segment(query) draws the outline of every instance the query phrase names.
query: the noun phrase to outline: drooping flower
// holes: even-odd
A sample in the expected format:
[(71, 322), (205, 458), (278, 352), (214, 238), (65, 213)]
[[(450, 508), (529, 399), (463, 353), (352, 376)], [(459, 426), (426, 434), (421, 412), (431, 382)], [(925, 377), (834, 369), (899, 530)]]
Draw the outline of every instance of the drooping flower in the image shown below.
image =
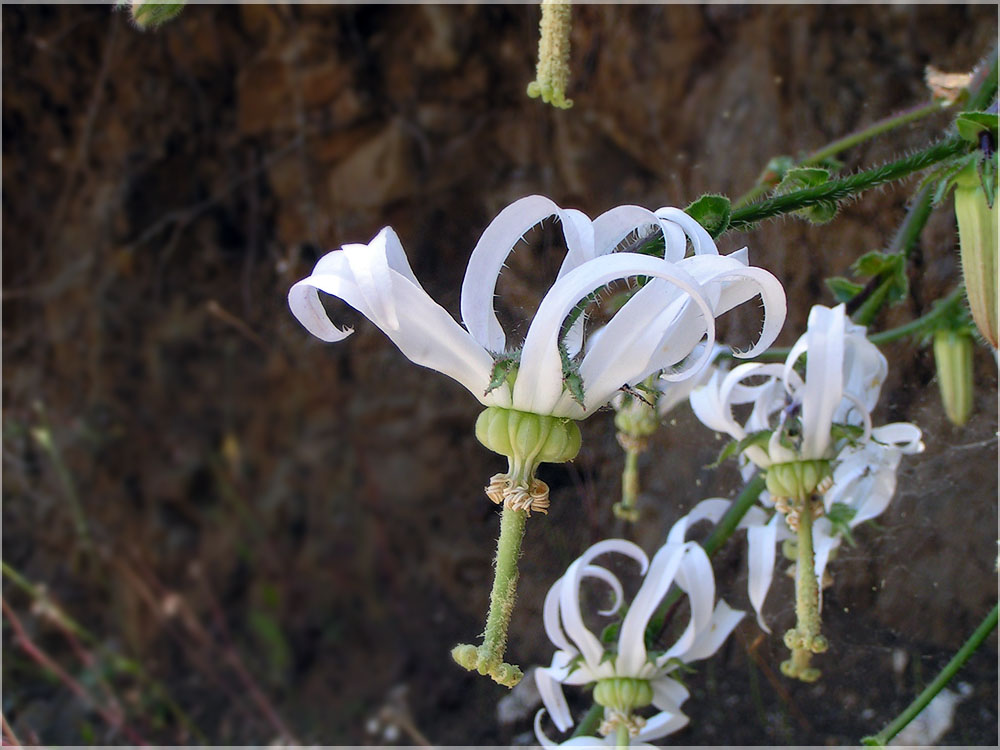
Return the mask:
[[(686, 664), (714, 655), (744, 615), (732, 609), (723, 601), (715, 602), (715, 581), (707, 554), (697, 543), (686, 541), (687, 528), (702, 520), (718, 521), (728, 504), (724, 499), (704, 500), (673, 526), (665, 543), (649, 561), (641, 548), (629, 541), (614, 539), (596, 543), (570, 565), (565, 574), (553, 585), (545, 600), (543, 614), (546, 633), (558, 648), (549, 667), (535, 670), (536, 681), (545, 706), (559, 730), (566, 731), (574, 724), (561, 686), (595, 684), (594, 700), (605, 708), (602, 735), (625, 734), (639, 742), (660, 738), (680, 729), (689, 722), (679, 708), (689, 695), (687, 688), (671, 676)], [(581, 583), (590, 577), (609, 585), (615, 598), (611, 607), (598, 613), (607, 616), (618, 613), (624, 598), (622, 584), (611, 571), (591, 561), (605, 553), (619, 553), (637, 561), (645, 578), (620, 624), (616, 641), (608, 645), (585, 625), (580, 599)], [(647, 641), (647, 626), (673, 584), (688, 596), (691, 618), (678, 640), (663, 651), (654, 651)], [(635, 712), (652, 704), (659, 712), (647, 719)], [(536, 719), (536, 731), (542, 744), (551, 744), (538, 723)]]
[[(703, 228), (679, 209), (663, 208), (654, 213), (635, 206), (619, 206), (591, 221), (579, 211), (561, 208), (542, 196), (529, 196), (505, 208), (486, 229), (471, 256), (462, 286), (461, 307), (464, 329), (424, 291), (412, 272), (396, 233), (386, 227), (367, 245), (347, 245), (322, 257), (311, 275), (295, 284), (288, 293), (291, 312), (311, 333), (328, 342), (341, 341), (353, 331), (332, 324), (319, 297), (320, 291), (342, 299), (378, 325), (411, 361), (448, 375), (466, 387), (486, 407), (579, 421), (607, 403), (623, 385), (635, 385), (656, 372), (675, 382), (699, 372), (714, 350), (715, 317), (759, 294), (766, 312), (760, 339), (740, 357), (752, 357), (772, 343), (784, 320), (784, 291), (771, 273), (747, 265), (745, 249), (723, 257)], [(496, 316), (494, 304), (498, 276), (510, 252), (527, 231), (552, 215), (558, 219), (568, 248), (556, 281), (543, 298), (521, 345), (511, 342)], [(611, 319), (598, 339), (584, 348), (584, 315), (564, 329), (564, 323), (581, 301), (603, 286), (636, 276), (650, 279)], [(663, 237), (663, 257), (615, 251), (629, 236), (652, 231)], [(707, 342), (700, 357), (688, 356), (701, 340)], [(695, 254), (685, 258), (688, 238)], [(684, 360), (685, 366), (676, 372), (671, 369)]]
[[(477, 421), (476, 437), (488, 448), (508, 458), (508, 472), (492, 477), (486, 495), (503, 506), (495, 579), (484, 644), (478, 648), (464, 643), (452, 651), (456, 661), (511, 686), (521, 678), (520, 668), (502, 662), (507, 625), (514, 601), (518, 554), (524, 530), (523, 515), (548, 508), (548, 487), (534, 476), (539, 463), (571, 461), (581, 444), (576, 423), (607, 403), (622, 385), (635, 385), (656, 372), (670, 380), (682, 380), (697, 372), (711, 354), (715, 339), (715, 317), (759, 295), (765, 312), (759, 341), (739, 356), (752, 357), (772, 343), (785, 319), (783, 288), (769, 272), (748, 265), (746, 249), (722, 257), (708, 233), (684, 212), (670, 207), (653, 212), (634, 206), (615, 207), (591, 222), (582, 212), (562, 208), (541, 196), (530, 196), (507, 207), (488, 226), (471, 255), (462, 286), (460, 305), (464, 328), (423, 290), (413, 273), (396, 234), (386, 227), (368, 245), (347, 245), (322, 257), (309, 277), (295, 284), (288, 293), (291, 312), (310, 332), (326, 341), (340, 341), (352, 332), (332, 324), (318, 295), (321, 291), (345, 301), (378, 326), (411, 361), (446, 374), (465, 386), (486, 408)], [(552, 215), (560, 222), (567, 251), (555, 282), (542, 299), (521, 345), (510, 342), (495, 313), (494, 300), (499, 273), (514, 247), (527, 231)], [(583, 305), (592, 293), (618, 281), (638, 278), (645, 282), (611, 318), (599, 340), (586, 342)], [(641, 252), (619, 251), (623, 242), (633, 242)], [(662, 242), (662, 254), (644, 254)], [(700, 357), (688, 356), (703, 341)], [(686, 258), (689, 240), (694, 254)]]
[[(714, 429), (727, 432), (737, 441), (732, 445), (743, 461), (745, 479), (757, 468), (765, 470), (767, 492), (761, 496), (767, 512), (757, 507), (748, 514), (749, 596), (762, 629), (768, 630), (760, 613), (773, 577), (776, 543), (795, 539), (797, 627), (784, 636), (794, 657), (781, 665), (785, 674), (812, 682), (820, 672), (809, 665), (808, 654), (826, 651), (827, 641), (819, 632), (820, 585), (830, 553), (851, 527), (883, 511), (895, 489), (895, 471), (902, 454), (920, 450), (920, 431), (910, 424), (894, 424), (872, 430), (870, 415), (888, 371), (887, 361), (866, 337), (864, 328), (850, 323), (842, 305), (832, 309), (816, 305), (810, 312), (808, 329), (792, 349), (784, 365), (749, 364), (736, 367), (727, 375), (718, 375), (691, 395), (692, 406), (703, 423)], [(734, 416), (734, 406), (751, 410), (743, 423)], [(794, 368), (805, 354), (805, 379)]]

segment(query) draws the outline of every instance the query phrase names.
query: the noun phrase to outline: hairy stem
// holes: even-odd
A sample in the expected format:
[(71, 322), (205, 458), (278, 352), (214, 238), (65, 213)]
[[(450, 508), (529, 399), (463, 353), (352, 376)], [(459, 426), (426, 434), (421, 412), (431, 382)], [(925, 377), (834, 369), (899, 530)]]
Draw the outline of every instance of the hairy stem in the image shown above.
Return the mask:
[(827, 647), (826, 639), (820, 634), (819, 593), (819, 582), (815, 573), (815, 559), (813, 541), (813, 527), (812, 498), (807, 496), (796, 501), (795, 507), (798, 513), (796, 578), (796, 627), (785, 634), (785, 643), (792, 651), (791, 659), (782, 663), (781, 670), (785, 675), (807, 682), (814, 682), (820, 675), (820, 671), (810, 665), (811, 654), (824, 652)]
[(857, 193), (900, 179), (957, 155), (968, 149), (968, 144), (956, 136), (907, 157), (873, 169), (862, 171), (846, 177), (829, 181), (821, 185), (797, 190), (734, 210), (727, 229), (746, 230), (759, 221), (812, 206), (834, 203)]
[(518, 683), (523, 675), (519, 667), (503, 662), (509, 624), (515, 601), (518, 572), (517, 565), (524, 533), (527, 512), (504, 507), (501, 518), (501, 532), (498, 540), (494, 582), (490, 598), (490, 605), (482, 644), (478, 648), (467, 644), (456, 646), (451, 653), (456, 662), (467, 669), (491, 676), (499, 684), (512, 687)]

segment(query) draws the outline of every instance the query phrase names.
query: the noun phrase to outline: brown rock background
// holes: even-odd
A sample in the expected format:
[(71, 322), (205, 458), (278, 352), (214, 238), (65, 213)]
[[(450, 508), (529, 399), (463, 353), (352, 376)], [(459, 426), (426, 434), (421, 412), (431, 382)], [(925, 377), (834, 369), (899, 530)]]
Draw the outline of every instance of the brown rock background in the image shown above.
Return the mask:
[[(97, 638), (90, 667), (25, 594), (5, 579), (4, 596), (37, 643), (98, 696), (105, 678), (136, 731), (156, 743), (267, 743), (287, 728), (301, 741), (333, 744), (377, 741), (364, 727), (386, 702), (406, 704), (418, 729), (436, 744), (524, 742), (531, 720), (498, 725), (495, 703), (506, 691), (451, 664), (449, 648), (477, 635), (486, 606), (497, 515), (480, 490), (501, 463), (470, 435), (478, 405), (454, 382), (412, 366), (367, 322), (340, 346), (313, 341), (286, 312), (285, 293), (326, 249), (395, 227), (427, 292), (456, 314), (465, 259), (488, 220), (514, 198), (537, 192), (593, 215), (621, 203), (683, 206), (705, 191), (739, 195), (774, 154), (804, 152), (924, 99), (923, 66), (966, 71), (996, 43), (993, 6), (579, 6), (573, 32), (572, 111), (553, 111), (523, 95), (533, 72), (538, 12), (534, 6), (257, 6), (191, 6), (159, 32), (143, 34), (104, 6), (3, 7), (3, 556)], [(785, 648), (750, 623), (691, 678), (690, 727), (670, 739), (683, 744), (850, 744), (882, 727), (932, 678), (996, 600), (996, 366), (988, 352), (977, 349), (976, 413), (966, 428), (953, 429), (942, 416), (930, 351), (903, 340), (886, 348), (893, 369), (876, 421), (912, 420), (924, 427), (927, 453), (904, 461), (892, 508), (833, 564), (825, 616), (832, 643), (822, 682), (803, 688), (774, 675)], [(626, 533), (653, 550), (672, 521), (701, 498), (739, 490), (733, 467), (708, 472), (719, 445), (682, 407), (642, 462), (644, 522), (631, 531), (609, 522), (621, 465), (609, 414), (584, 424), (585, 448), (573, 465), (543, 470), (553, 490), (553, 512), (529, 528), (509, 654), (524, 666), (550, 659), (538, 612), (547, 587), (588, 543)], [(822, 228), (787, 218), (720, 241), (724, 253), (749, 244), (752, 258), (786, 283), (791, 311), (780, 344), (795, 340), (813, 302), (832, 302), (821, 281), (891, 238), (915, 181), (863, 197)], [(127, 742), (18, 650), (4, 620), (4, 713), (23, 740)], [(954, 225), (947, 205), (932, 217), (911, 267), (911, 297), (875, 322), (882, 330), (924, 313), (957, 279)], [(996, 635), (960, 674), (973, 688), (945, 742), (996, 744)], [(875, 164), (922, 145), (949, 122), (945, 114), (844, 154), (849, 168)], [(538, 299), (560, 259), (540, 246), (516, 256), (502, 286), (519, 300)], [(747, 609), (743, 541), (721, 553), (715, 568), (728, 601)], [(779, 634), (792, 620), (790, 583), (779, 581), (769, 597), (770, 618)], [(744, 343), (757, 321), (737, 314), (721, 332)], [(59, 458), (43, 450), (31, 432), (48, 427)], [(165, 695), (190, 718), (187, 729)]]

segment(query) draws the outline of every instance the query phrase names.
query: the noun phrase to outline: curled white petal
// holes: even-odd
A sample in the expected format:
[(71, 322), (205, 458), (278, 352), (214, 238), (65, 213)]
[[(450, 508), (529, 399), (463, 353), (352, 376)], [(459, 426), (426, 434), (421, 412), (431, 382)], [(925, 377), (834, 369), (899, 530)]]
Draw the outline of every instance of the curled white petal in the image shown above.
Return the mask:
[(359, 245), (327, 254), (319, 262), (311, 275), (292, 286), (288, 296), (289, 307), (297, 319), (313, 334), (326, 341), (339, 341), (351, 333), (350, 329), (338, 329), (330, 320), (318, 296), (319, 291), (337, 297), (366, 316), (387, 335), (406, 357), (415, 363), (442, 372), (462, 384), (483, 404), (509, 406), (509, 390), (506, 385), (485, 396), (493, 364), (490, 356), (445, 310), (432, 300), (413, 278), (395, 232), (386, 227), (367, 246)]
[[(514, 389), (514, 408), (531, 412), (578, 418), (605, 404), (622, 384), (638, 382), (651, 373), (647, 366), (654, 352), (649, 350), (651, 342), (655, 346), (663, 332), (654, 329), (652, 333), (639, 327), (662, 325), (663, 305), (640, 306), (644, 315), (637, 318), (630, 316), (632, 324), (623, 334), (629, 338), (630, 346), (620, 346), (607, 334), (600, 339), (616, 345), (613, 352), (589, 350), (579, 368), (586, 390), (586, 409), (581, 409), (571, 402), (563, 401), (562, 366), (558, 340), (563, 321), (578, 302), (599, 287), (616, 280), (641, 275), (665, 280), (689, 296), (705, 315), (709, 346), (714, 340), (714, 318), (696, 283), (674, 265), (660, 259), (629, 253), (618, 253), (598, 258), (575, 269), (556, 282), (543, 299), (528, 331), (522, 351), (520, 367)], [(630, 305), (648, 289), (644, 288), (623, 307), (608, 325), (609, 330)], [(618, 355), (614, 360), (601, 359), (610, 354)], [(592, 373), (587, 368), (595, 363), (599, 365)]]
[(748, 594), (756, 615), (758, 624), (767, 634), (771, 632), (763, 618), (762, 611), (773, 577), (775, 562), (775, 547), (777, 540), (777, 524), (779, 520), (777, 513), (767, 525), (749, 528), (747, 533), (748, 545), (748, 565), (749, 571)]
[(560, 682), (553, 678), (549, 671), (540, 667), (534, 670), (535, 681), (541, 698), (553, 721), (560, 731), (566, 731), (573, 726), (573, 719)]
[(538, 195), (523, 198), (504, 208), (485, 230), (471, 255), (462, 286), (461, 301), (461, 313), (463, 321), (473, 337), (482, 347), (491, 352), (500, 353), (506, 350), (506, 336), (495, 314), (494, 299), (497, 281), (504, 262), (525, 233), (551, 215), (560, 218), (567, 246), (567, 262), (574, 266), (593, 258), (593, 238), (590, 224), (582, 214), (565, 211), (549, 199)]

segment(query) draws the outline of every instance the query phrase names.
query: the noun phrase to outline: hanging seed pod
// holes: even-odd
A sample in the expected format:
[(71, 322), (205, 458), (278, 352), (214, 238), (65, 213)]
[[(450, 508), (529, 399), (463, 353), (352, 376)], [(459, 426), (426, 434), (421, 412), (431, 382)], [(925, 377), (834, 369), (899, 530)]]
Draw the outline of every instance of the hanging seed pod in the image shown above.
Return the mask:
[(973, 337), (968, 331), (960, 330), (940, 329), (934, 333), (933, 348), (940, 392), (946, 415), (953, 424), (960, 426), (965, 424), (972, 412), (973, 396)]

